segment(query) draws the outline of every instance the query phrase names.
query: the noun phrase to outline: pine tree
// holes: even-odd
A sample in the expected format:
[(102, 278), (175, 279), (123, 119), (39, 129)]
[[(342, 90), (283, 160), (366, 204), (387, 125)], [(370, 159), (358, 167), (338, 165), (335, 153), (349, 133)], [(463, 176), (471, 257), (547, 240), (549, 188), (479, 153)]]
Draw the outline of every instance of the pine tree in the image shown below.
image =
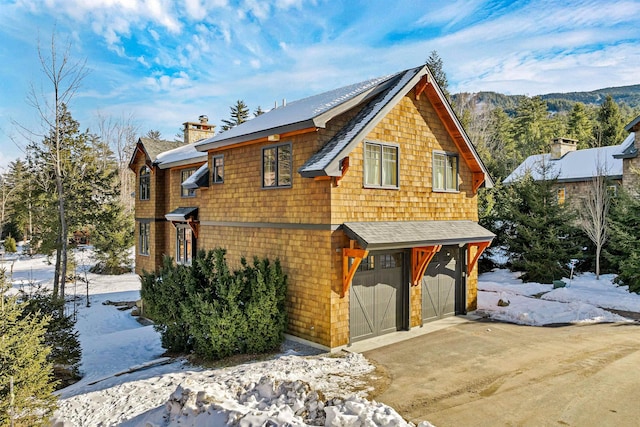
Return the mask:
[(544, 153), (550, 151), (550, 142), (555, 135), (550, 121), (546, 102), (539, 95), (531, 98), (524, 98), (519, 104), (516, 110), (516, 114), (513, 120), (513, 137), (516, 142), (518, 152), (525, 158), (531, 155)]
[(437, 51), (433, 50), (430, 54), (425, 63), (431, 72), (435, 79), (438, 85), (445, 95), (445, 96), (450, 101), (450, 94), (448, 90), (448, 80), (444, 71), (443, 66), (443, 62)]
[(52, 364), (46, 360), (51, 351), (43, 343), (48, 320), (39, 316), (30, 315), (24, 316), (25, 303), (19, 303), (17, 296), (8, 294), (9, 287), (7, 283), (4, 270), (0, 270), (0, 425), (31, 426), (48, 425), (48, 420), (56, 407), (56, 398), (53, 394), (54, 386), (52, 379)]
[(149, 130), (145, 136), (145, 137), (156, 141), (160, 141), (162, 139), (161, 132), (158, 130)]
[(223, 124), (221, 128), (222, 132), (228, 130), (238, 125), (247, 121), (249, 117), (249, 109), (246, 104), (242, 100), (238, 100), (235, 105), (230, 107), (230, 119), (222, 119)]
[(594, 136), (597, 146), (608, 146), (620, 144), (625, 138), (624, 124), (618, 106), (613, 99), (611, 95), (607, 95), (597, 112), (597, 124), (594, 129)]
[(523, 177), (520, 181), (509, 186), (505, 194), (507, 201), (503, 201), (504, 216), (500, 223), (499, 233), (503, 235), (506, 248), (510, 254), (511, 266), (514, 271), (524, 272), (521, 278), (526, 281), (537, 281), (545, 284), (569, 275), (568, 266), (571, 260), (579, 255), (581, 248), (578, 229), (573, 225), (575, 214), (567, 205), (558, 203), (556, 191), (556, 179), (552, 176), (548, 165), (541, 163), (539, 174), (547, 179), (536, 181), (529, 175)]
[(48, 321), (43, 339), (45, 343), (51, 350), (46, 359), (53, 364), (54, 376), (57, 382), (57, 389), (65, 387), (77, 381), (80, 377), (79, 369), (81, 358), (81, 347), (78, 337), (79, 333), (75, 328), (75, 321), (72, 315), (65, 315), (64, 310), (64, 301), (59, 298), (55, 298), (50, 292), (41, 288), (31, 288), (30, 294), (21, 290), (20, 297), (25, 303), (22, 317), (35, 316), (41, 318), (46, 317)]
[(640, 199), (624, 191), (620, 191), (612, 201), (610, 209), (608, 226), (609, 242), (603, 251), (604, 257), (610, 262), (613, 269), (619, 273), (616, 279), (617, 283), (628, 286), (631, 292), (640, 293), (640, 237), (637, 231), (640, 227)]
[(593, 135), (593, 122), (589, 116), (589, 112), (583, 103), (575, 103), (569, 115), (567, 122), (567, 137), (578, 140), (578, 149), (590, 148), (596, 145)]

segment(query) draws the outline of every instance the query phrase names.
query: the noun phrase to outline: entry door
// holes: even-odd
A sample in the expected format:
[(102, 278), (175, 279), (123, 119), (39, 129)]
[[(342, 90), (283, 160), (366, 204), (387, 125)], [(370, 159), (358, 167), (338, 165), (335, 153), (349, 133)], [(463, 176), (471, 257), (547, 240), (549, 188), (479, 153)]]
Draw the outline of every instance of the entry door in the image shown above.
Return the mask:
[(455, 315), (456, 311), (456, 294), (460, 294), (459, 290), (462, 285), (461, 275), (460, 250), (459, 246), (445, 246), (437, 253), (431, 261), (422, 280), (422, 317), (423, 323), (449, 316)]
[(403, 327), (403, 303), (404, 299), (403, 284), (403, 252), (388, 252), (384, 253), (371, 254), (362, 262), (353, 278), (350, 290), (350, 336), (352, 341), (368, 338), (396, 331)]

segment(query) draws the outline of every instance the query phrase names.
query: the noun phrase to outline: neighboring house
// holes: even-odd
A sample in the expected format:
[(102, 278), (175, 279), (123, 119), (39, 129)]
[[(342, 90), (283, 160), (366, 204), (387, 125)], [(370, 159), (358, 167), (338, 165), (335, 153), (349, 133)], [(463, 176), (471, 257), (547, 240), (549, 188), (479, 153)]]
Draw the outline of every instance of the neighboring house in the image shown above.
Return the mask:
[(627, 126), (627, 130), (631, 132), (627, 138), (619, 145), (577, 150), (577, 140), (562, 138), (555, 138), (551, 145), (551, 153), (530, 156), (513, 171), (503, 182), (509, 184), (516, 181), (529, 174), (536, 180), (549, 179), (557, 179), (556, 193), (559, 203), (569, 202), (578, 207), (581, 200), (588, 197), (594, 177), (602, 174), (609, 180), (611, 193), (615, 194), (620, 186), (629, 187), (633, 182), (637, 182), (637, 174), (631, 173), (632, 166), (638, 162), (637, 153), (638, 141), (636, 135), (640, 135), (633, 126), (638, 127), (637, 118), (635, 124)]
[(288, 279), (288, 332), (326, 348), (334, 348), (362, 339), (421, 326), (425, 322), (477, 308), (477, 259), (495, 235), (478, 225), (477, 190), (482, 185), (492, 186), (491, 178), (439, 87), (425, 65), (289, 103), (215, 136), (187, 145), (153, 156), (142, 138), (129, 166), (137, 173), (140, 192), (136, 199), (137, 236), (136, 271), (158, 269), (163, 253), (188, 264), (196, 249), (226, 248), (229, 262), (237, 266), (241, 256), (279, 258)]

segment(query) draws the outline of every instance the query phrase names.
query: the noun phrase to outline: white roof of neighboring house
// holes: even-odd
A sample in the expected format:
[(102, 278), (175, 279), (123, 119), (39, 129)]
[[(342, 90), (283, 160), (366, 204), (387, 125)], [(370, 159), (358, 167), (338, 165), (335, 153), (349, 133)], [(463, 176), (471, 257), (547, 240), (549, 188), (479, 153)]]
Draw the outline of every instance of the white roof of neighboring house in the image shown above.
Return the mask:
[(154, 164), (157, 164), (160, 169), (165, 169), (171, 167), (182, 166), (202, 162), (207, 160), (207, 153), (196, 150), (195, 144), (187, 144), (171, 150), (160, 153), (155, 160)]
[(614, 155), (621, 155), (628, 147), (634, 143), (635, 134), (631, 132), (621, 145), (602, 147), (573, 151), (556, 160), (551, 160), (550, 153), (530, 156), (515, 169), (503, 182), (508, 183), (516, 181), (529, 173), (536, 180), (542, 180), (542, 166), (546, 164), (549, 168), (547, 179), (557, 178), (558, 182), (585, 181), (598, 175), (598, 165), (604, 167), (606, 176), (612, 179), (622, 179), (623, 171), (623, 160)]

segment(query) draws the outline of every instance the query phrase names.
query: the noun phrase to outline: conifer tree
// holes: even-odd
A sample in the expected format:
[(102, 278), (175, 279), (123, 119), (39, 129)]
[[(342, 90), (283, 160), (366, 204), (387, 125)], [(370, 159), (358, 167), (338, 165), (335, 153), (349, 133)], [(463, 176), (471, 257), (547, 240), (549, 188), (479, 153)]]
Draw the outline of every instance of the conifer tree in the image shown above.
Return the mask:
[(579, 103), (575, 103), (567, 119), (567, 137), (578, 140), (578, 149), (592, 148), (595, 144), (593, 133), (593, 123), (589, 115), (589, 112), (583, 103), (577, 102)]
[(508, 199), (508, 203), (503, 203), (504, 215), (499, 231), (504, 237), (505, 245), (509, 253), (513, 271), (525, 272), (521, 278), (526, 281), (535, 281), (548, 284), (569, 274), (568, 266), (571, 260), (579, 255), (581, 247), (577, 228), (573, 226), (575, 214), (567, 205), (558, 203), (556, 189), (556, 180), (547, 164), (540, 164), (538, 172), (543, 179), (535, 181), (531, 175), (527, 175), (517, 182), (509, 186), (505, 194)]
[(7, 294), (9, 289), (4, 270), (0, 270), (0, 425), (31, 426), (48, 425), (48, 420), (56, 406), (56, 399), (53, 394), (54, 386), (52, 379), (52, 364), (46, 360), (51, 351), (43, 343), (48, 319), (33, 315), (24, 315), (25, 303), (19, 303), (17, 296)]
[(640, 199), (626, 191), (620, 191), (611, 203), (608, 226), (609, 242), (603, 251), (604, 256), (618, 274), (615, 280), (619, 284), (628, 286), (631, 292), (640, 293), (640, 237), (637, 232), (640, 227)]
[(516, 114), (513, 120), (513, 137), (516, 142), (518, 152), (525, 158), (531, 155), (549, 152), (551, 140), (555, 135), (550, 121), (546, 102), (539, 95), (531, 98), (524, 98), (519, 104), (516, 110)]
[(235, 105), (230, 107), (230, 119), (222, 119), (223, 124), (220, 130), (224, 131), (228, 130), (238, 125), (247, 121), (249, 117), (249, 109), (243, 100), (238, 100)]
[(437, 51), (433, 50), (430, 54), (425, 63), (433, 75), (438, 85), (443, 92), (446, 98), (450, 101), (450, 94), (448, 90), (448, 80), (444, 71), (443, 66), (443, 62)]
[(594, 129), (594, 136), (597, 146), (607, 146), (620, 144), (624, 140), (625, 134), (623, 121), (618, 106), (613, 99), (611, 95), (607, 95), (597, 112), (597, 123)]

